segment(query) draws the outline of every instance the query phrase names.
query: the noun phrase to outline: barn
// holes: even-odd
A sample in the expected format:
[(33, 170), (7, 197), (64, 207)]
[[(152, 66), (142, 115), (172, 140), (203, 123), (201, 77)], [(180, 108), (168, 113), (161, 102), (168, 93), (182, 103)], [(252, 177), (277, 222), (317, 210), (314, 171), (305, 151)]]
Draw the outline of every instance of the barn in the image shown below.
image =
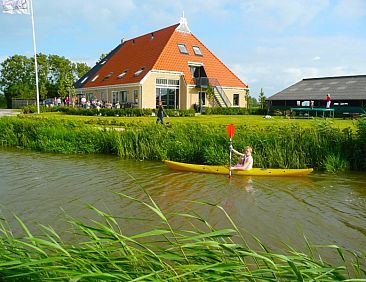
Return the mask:
[(312, 114), (316, 114), (317, 108), (321, 113), (326, 107), (326, 98), (329, 93), (331, 100), (331, 111), (338, 116), (354, 115), (366, 112), (366, 75), (354, 75), (350, 76), (327, 77), (315, 78), (306, 78), (283, 90), (268, 98), (267, 103), (268, 107), (273, 111), (277, 110), (286, 111), (291, 109), (299, 112), (303, 109), (305, 110), (313, 108), (315, 109)]

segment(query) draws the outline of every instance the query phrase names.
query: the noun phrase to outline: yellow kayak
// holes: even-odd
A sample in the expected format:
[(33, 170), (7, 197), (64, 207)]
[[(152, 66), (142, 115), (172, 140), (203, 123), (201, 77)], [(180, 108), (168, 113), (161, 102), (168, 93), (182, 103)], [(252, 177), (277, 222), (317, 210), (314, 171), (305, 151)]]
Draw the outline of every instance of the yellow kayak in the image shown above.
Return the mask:
[[(312, 172), (314, 168), (298, 169), (283, 169), (279, 168), (277, 169), (257, 168), (253, 168), (249, 170), (233, 170), (232, 173), (233, 175), (254, 176), (305, 176)], [(178, 162), (165, 160), (164, 162), (169, 168), (182, 171), (219, 174), (224, 174), (229, 175), (229, 167), (227, 166), (204, 165), (192, 164)]]

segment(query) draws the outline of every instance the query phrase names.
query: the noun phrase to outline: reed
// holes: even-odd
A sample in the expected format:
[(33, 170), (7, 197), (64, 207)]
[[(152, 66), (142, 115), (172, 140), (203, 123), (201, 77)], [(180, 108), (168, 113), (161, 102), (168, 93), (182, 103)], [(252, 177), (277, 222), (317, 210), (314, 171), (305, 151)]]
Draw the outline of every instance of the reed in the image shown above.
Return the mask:
[[(137, 121), (126, 123), (119, 121), (110, 120), (106, 123), (97, 124), (88, 120), (67, 120), (44, 117), (32, 118), (5, 117), (0, 119), (0, 145), (5, 146), (15, 146), (48, 152), (67, 153), (95, 153), (114, 154), (124, 158), (145, 160), (161, 160), (168, 159), (185, 162), (207, 164), (228, 164), (228, 139), (226, 133), (225, 126), (220, 124), (179, 123), (169, 125), (168, 129), (154, 123), (148, 123)], [(259, 127), (255, 125), (245, 124), (237, 126), (233, 142), (234, 149), (240, 150), (249, 145), (253, 147), (253, 154), (256, 167), (302, 168), (307, 164), (311, 164), (320, 170), (336, 171), (341, 170), (366, 170), (366, 120), (360, 119), (356, 132), (349, 128), (340, 129), (333, 126), (332, 122), (328, 121), (319, 122), (310, 127), (303, 127), (295, 124), (285, 125), (273, 125), (269, 127)]]
[[(196, 214), (176, 214), (177, 217), (182, 217), (190, 222), (192, 229), (177, 230), (170, 220), (174, 219), (163, 212), (150, 196), (144, 201), (119, 193), (121, 197), (140, 203), (141, 207), (153, 212), (160, 221), (160, 228), (150, 228), (140, 233), (128, 235), (113, 216), (90, 206), (96, 212), (96, 219), (85, 221), (70, 219), (77, 242), (67, 243), (51, 226), (41, 226), (37, 235), (33, 234), (17, 216), (16, 219), (23, 232), (15, 238), (5, 221), (0, 221), (0, 281), (205, 281), (366, 281), (365, 255), (354, 253), (333, 245), (325, 246), (314, 246), (306, 240), (309, 249), (307, 253), (297, 251), (290, 247), (281, 253), (275, 252), (254, 236), (251, 236), (252, 246), (247, 243), (248, 234), (242, 234), (230, 217), (222, 207), (207, 203), (200, 203), (219, 209), (227, 218), (229, 227), (224, 229), (215, 229), (203, 218)], [(319, 251), (325, 248), (329, 249), (337, 259), (336, 263), (331, 264), (322, 259)]]

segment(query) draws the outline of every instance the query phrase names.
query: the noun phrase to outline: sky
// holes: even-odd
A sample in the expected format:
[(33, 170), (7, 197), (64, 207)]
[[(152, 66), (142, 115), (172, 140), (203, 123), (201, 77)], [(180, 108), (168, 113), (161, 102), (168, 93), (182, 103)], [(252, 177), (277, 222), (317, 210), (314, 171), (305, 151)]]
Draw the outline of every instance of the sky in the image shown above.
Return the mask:
[[(269, 97), (305, 78), (351, 75), (366, 75), (366, 0), (207, 0), (203, 1), (189, 0), (111, 0), (64, 0), (60, 1), (40, 0), (33, 0), (33, 4), (37, 52), (63, 56), (75, 62), (83, 62), (92, 67), (103, 53), (108, 53), (118, 45), (122, 39), (129, 39), (176, 24), (184, 12), (191, 32), (245, 83), (249, 85), (251, 96), (257, 98), (262, 88), (265, 96)], [(27, 15), (17, 15), (5, 14), (0, 12), (0, 62), (15, 54), (33, 56), (33, 46), (31, 17)]]

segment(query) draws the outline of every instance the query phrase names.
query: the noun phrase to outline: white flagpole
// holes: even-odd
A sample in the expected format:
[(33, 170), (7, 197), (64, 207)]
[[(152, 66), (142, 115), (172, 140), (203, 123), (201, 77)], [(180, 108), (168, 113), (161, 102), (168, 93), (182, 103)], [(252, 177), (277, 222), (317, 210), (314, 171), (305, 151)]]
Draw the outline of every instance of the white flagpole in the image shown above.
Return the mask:
[(32, 24), (33, 42), (34, 54), (35, 70), (36, 80), (36, 84), (37, 102), (37, 111), (39, 115), (40, 113), (40, 108), (39, 93), (39, 89), (38, 74), (37, 55), (36, 44), (35, 33), (34, 20), (33, 9), (32, 0), (28, 0), (30, 1), (30, 5)]

